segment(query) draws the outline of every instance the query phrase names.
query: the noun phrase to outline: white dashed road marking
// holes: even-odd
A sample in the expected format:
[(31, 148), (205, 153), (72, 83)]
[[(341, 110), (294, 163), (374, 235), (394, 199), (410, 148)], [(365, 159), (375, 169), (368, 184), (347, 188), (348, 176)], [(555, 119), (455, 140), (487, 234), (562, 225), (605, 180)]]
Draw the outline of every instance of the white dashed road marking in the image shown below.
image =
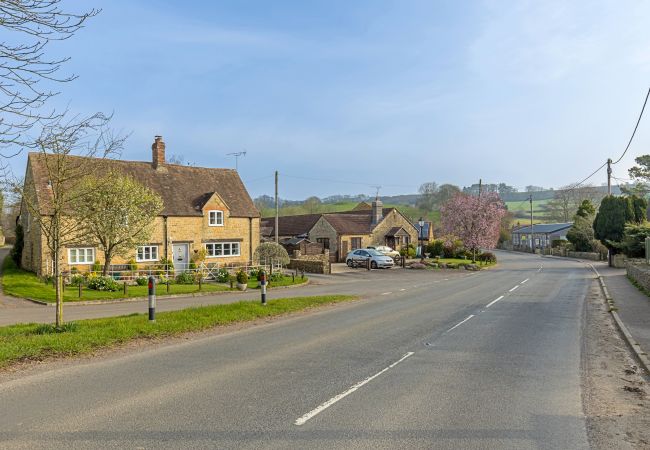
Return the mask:
[(475, 316), (472, 314), (465, 319), (454, 326), (445, 332), (447, 333), (453, 330), (469, 320)]
[(503, 294), (502, 296), (499, 297), (488, 304), (487, 303), (486, 308), (488, 308), (497, 302), (504, 298)]
[(357, 390), (368, 383), (414, 354), (414, 352), (408, 352), (401, 358), (387, 367), (383, 369), (374, 375), (354, 385), (344, 392), (330, 399), (316, 408), (296, 420), (294, 425), (302, 425), (318, 414)]

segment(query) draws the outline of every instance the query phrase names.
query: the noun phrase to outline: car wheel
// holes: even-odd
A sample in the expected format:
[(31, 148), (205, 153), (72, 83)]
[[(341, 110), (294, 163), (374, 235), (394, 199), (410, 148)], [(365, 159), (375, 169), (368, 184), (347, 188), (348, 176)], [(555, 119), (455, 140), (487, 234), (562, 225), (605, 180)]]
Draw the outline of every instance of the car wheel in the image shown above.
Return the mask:
[(371, 261), (371, 268), (373, 269), (377, 269), (377, 263), (375, 261)]
[(348, 267), (352, 268), (353, 266), (353, 261), (349, 259), (346, 262)]

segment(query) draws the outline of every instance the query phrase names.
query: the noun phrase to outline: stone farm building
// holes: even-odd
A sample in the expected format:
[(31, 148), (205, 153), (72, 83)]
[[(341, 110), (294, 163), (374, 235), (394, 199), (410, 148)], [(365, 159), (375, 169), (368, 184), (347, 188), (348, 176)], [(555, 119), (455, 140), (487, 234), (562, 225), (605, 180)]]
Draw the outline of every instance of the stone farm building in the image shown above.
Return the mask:
[[(154, 264), (162, 258), (172, 259), (176, 270), (187, 268), (192, 256), (201, 249), (206, 249), (206, 263), (241, 264), (252, 260), (254, 252), (260, 241), (260, 216), (238, 174), (235, 170), (227, 169), (194, 167), (167, 163), (165, 159), (165, 144), (161, 137), (157, 136), (152, 146), (152, 162), (113, 160), (102, 160), (110, 169), (128, 175), (154, 191), (163, 199), (164, 208), (155, 220), (150, 242), (136, 249), (126, 258), (114, 258), (112, 264), (119, 265), (135, 259), (139, 266)], [(23, 203), (18, 221), (22, 224), (25, 233), (22, 266), (40, 275), (52, 273), (52, 261), (45, 239)], [(43, 216), (48, 214), (48, 204), (51, 194), (47, 174), (48, 158), (56, 158), (52, 154), (29, 153), (25, 179), (25, 192), (36, 192), (35, 200), (37, 209)], [(98, 248), (87, 240), (81, 239), (78, 245), (70, 246), (62, 251), (62, 271), (75, 267), (80, 271), (87, 271), (94, 262), (103, 262), (102, 255)]]
[(531, 247), (531, 233), (534, 240), (534, 244), (535, 248), (546, 248), (551, 246), (554, 240), (567, 240), (566, 236), (573, 223), (540, 224), (533, 224), (532, 230), (530, 225), (517, 228), (512, 231), (512, 243), (514, 248), (522, 248), (526, 249)]
[[(310, 241), (322, 244), (325, 249), (329, 250), (332, 261), (344, 261), (348, 252), (354, 249), (375, 245), (386, 245), (398, 250), (410, 243), (417, 246), (418, 232), (415, 226), (396, 208), (383, 208), (382, 202), (377, 199), (370, 205), (363, 202), (351, 211), (332, 213), (309, 214), (278, 217), (278, 236), (281, 241), (298, 237), (306, 237)], [(275, 218), (262, 218), (262, 239), (273, 240), (275, 231)]]

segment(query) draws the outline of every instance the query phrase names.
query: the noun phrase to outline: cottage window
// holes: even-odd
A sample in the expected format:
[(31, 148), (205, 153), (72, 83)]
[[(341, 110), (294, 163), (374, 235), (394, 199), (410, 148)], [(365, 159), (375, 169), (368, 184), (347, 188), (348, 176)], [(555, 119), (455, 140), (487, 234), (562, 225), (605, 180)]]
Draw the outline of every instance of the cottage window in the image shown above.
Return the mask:
[(223, 211), (217, 210), (212, 210), (208, 212), (209, 218), (209, 226), (223, 226), (224, 224), (224, 216)]
[(359, 248), (361, 248), (361, 238), (359, 237), (355, 237), (351, 238), (351, 249), (353, 250)]
[(137, 248), (136, 261), (140, 262), (151, 261), (158, 261), (158, 246), (141, 246)]
[(316, 241), (321, 244), (322, 244), (324, 249), (329, 249), (330, 247), (330, 245), (329, 238), (317, 238)]
[(240, 246), (239, 242), (224, 242), (220, 243), (209, 243), (205, 244), (206, 252), (206, 257), (221, 257), (236, 256), (240, 256)]
[(95, 261), (95, 253), (94, 248), (70, 248), (69, 251), (68, 258), (69, 264), (93, 264)]

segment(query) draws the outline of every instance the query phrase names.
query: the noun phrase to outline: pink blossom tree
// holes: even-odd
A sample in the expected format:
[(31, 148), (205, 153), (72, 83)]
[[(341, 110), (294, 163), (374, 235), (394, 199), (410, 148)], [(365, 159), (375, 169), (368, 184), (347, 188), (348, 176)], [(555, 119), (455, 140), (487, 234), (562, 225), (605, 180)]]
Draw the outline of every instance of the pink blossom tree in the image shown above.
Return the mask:
[(494, 248), (498, 241), (501, 218), (506, 214), (505, 206), (497, 194), (493, 193), (486, 193), (479, 196), (474, 196), (458, 193), (441, 207), (441, 218), (443, 230), (448, 233), (459, 237), (467, 248), (473, 252), (473, 260), (476, 261), (476, 252), (481, 248)]

